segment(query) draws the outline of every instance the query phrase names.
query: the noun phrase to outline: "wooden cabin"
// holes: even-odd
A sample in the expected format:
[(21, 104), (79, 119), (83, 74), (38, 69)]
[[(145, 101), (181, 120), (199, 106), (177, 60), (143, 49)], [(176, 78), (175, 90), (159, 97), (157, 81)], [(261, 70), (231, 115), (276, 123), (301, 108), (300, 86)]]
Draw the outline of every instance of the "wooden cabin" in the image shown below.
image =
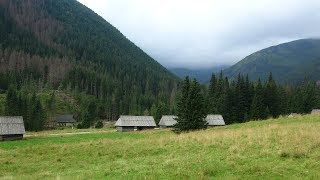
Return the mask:
[(177, 118), (177, 116), (171, 115), (163, 115), (158, 125), (159, 125), (159, 127), (163, 129), (164, 128), (169, 128), (174, 126), (177, 122), (175, 119)]
[(311, 113), (312, 114), (319, 114), (320, 116), (320, 109), (313, 109)]
[(25, 133), (25, 129), (24, 125), (23, 118), (22, 116), (11, 116), (13, 117), (5, 116), (0, 117), (0, 141), (7, 141), (18, 140), (22, 140)]
[(122, 132), (132, 131), (137, 130), (150, 129), (154, 129), (156, 126), (154, 119), (152, 116), (128, 116), (123, 115), (122, 114), (115, 124), (116, 128), (117, 126), (117, 131)]
[(58, 116), (54, 117), (54, 120), (57, 126), (64, 127), (71, 127), (75, 125), (76, 121), (73, 117), (73, 115), (71, 114), (66, 114), (64, 115), (56, 115)]
[(226, 125), (222, 115), (216, 115), (210, 114), (212, 115), (207, 115), (207, 117), (205, 119), (208, 123), (209, 128), (211, 126), (224, 126)]

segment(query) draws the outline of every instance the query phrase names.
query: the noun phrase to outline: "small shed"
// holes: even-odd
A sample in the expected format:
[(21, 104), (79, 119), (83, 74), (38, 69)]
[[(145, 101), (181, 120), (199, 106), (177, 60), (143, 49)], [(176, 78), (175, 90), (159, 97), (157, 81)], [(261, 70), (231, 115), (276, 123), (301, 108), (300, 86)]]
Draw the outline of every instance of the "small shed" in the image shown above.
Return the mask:
[(139, 130), (148, 129), (154, 129), (156, 126), (154, 119), (152, 116), (133, 116), (121, 115), (115, 124), (115, 127), (116, 125), (118, 131), (121, 132), (134, 131), (135, 129)]
[(212, 115), (206, 115), (208, 116), (204, 119), (208, 122), (208, 126), (224, 126), (225, 124), (225, 122), (222, 115), (216, 115), (210, 114)]
[(320, 114), (320, 109), (313, 109), (311, 113), (312, 114)]
[(76, 122), (76, 120), (74, 119), (72, 114), (66, 114), (64, 115), (57, 115), (54, 119), (54, 120), (58, 126), (65, 127), (70, 127), (74, 126), (74, 125)]
[(175, 120), (177, 117), (178, 116), (171, 115), (163, 115), (158, 125), (161, 127), (159, 128), (163, 128), (172, 127), (178, 122)]
[(19, 140), (23, 139), (23, 135), (25, 134), (25, 129), (24, 125), (23, 118), (22, 116), (16, 116), (12, 117), (7, 116), (3, 117), (0, 117), (0, 141), (9, 140), (7, 141), (15, 140)]
[(291, 113), (291, 114), (287, 116), (290, 118), (292, 118), (302, 116), (300, 114), (296, 113)]

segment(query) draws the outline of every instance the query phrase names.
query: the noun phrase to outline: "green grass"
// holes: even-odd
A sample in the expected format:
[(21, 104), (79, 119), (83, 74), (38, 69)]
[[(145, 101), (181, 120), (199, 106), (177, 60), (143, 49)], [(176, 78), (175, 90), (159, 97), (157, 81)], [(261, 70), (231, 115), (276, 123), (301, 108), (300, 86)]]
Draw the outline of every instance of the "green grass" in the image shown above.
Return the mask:
[[(32, 137), (28, 137), (24, 141), (0, 142), (0, 177), (6, 178), (31, 179), (54, 179), (58, 178), (65, 179), (147, 179), (209, 179), (213, 178), (222, 179), (316, 179), (320, 178), (320, 116), (309, 115), (296, 118), (280, 118), (276, 120), (258, 121), (216, 128), (195, 132), (177, 135), (168, 130), (158, 130), (124, 133), (119, 133), (112, 130), (90, 130), (93, 134), (86, 134), (51, 136), (49, 131), (37, 134), (31, 133)], [(54, 131), (64, 133), (69, 131)]]

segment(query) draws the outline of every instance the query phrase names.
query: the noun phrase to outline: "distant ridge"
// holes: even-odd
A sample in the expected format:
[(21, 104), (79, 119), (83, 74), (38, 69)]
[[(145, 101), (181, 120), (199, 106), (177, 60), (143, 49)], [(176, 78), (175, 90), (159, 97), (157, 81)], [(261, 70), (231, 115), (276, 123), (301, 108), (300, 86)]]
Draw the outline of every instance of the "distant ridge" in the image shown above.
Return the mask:
[(231, 66), (227, 65), (220, 65), (212, 68), (193, 69), (181, 68), (171, 68), (169, 69), (172, 73), (176, 75), (182, 79), (187, 76), (188, 76), (191, 78), (195, 78), (201, 82), (202, 83), (209, 83), (212, 73), (218, 73), (223, 70)]
[(244, 74), (248, 74), (251, 79), (256, 79), (260, 77), (262, 79), (266, 79), (271, 71), (274, 77), (278, 82), (282, 83), (291, 84), (300, 83), (306, 78), (310, 80), (320, 80), (320, 39), (301, 39), (298, 40), (274, 46), (261, 50), (250, 55), (228, 69), (225, 70), (224, 73), (231, 78), (235, 78), (239, 73)]

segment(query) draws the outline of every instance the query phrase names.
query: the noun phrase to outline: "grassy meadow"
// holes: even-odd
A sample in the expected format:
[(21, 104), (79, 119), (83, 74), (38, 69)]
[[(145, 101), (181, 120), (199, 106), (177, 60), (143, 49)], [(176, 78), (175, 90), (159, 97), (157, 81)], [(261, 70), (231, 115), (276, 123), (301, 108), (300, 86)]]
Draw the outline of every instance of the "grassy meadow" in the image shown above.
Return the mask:
[(90, 134), (65, 134), (65, 132), (72, 132), (76, 130), (53, 131), (60, 135), (52, 135), (52, 132), (30, 133), (24, 141), (0, 142), (0, 179), (101, 179), (105, 178), (110, 179), (128, 178), (139, 179), (209, 179), (214, 178), (223, 179), (320, 179), (320, 116), (308, 115), (295, 118), (283, 118), (258, 121), (213, 128), (206, 130), (177, 135), (169, 130), (157, 130), (123, 133), (117, 133), (114, 129), (92, 130)]

